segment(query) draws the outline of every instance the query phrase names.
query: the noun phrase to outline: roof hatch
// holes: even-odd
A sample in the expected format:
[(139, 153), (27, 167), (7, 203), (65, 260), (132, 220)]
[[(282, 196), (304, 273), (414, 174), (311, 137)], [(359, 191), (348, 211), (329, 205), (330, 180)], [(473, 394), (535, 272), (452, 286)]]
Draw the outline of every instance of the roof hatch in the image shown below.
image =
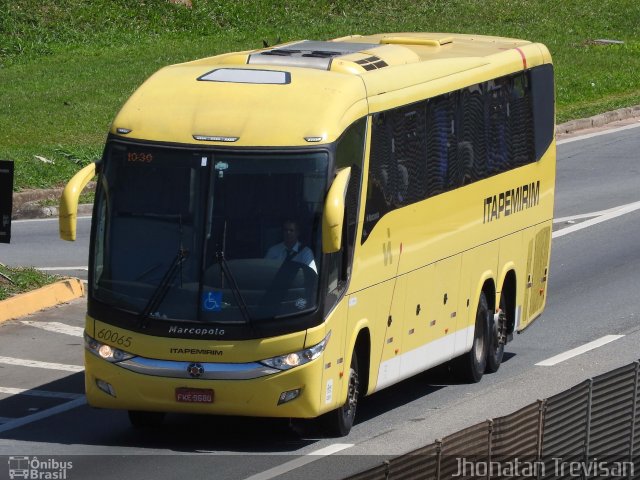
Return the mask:
[(335, 58), (375, 48), (381, 46), (377, 44), (339, 42), (311, 41), (306, 40), (284, 46), (258, 52), (249, 55), (248, 63), (258, 65), (267, 65), (290, 66), (312, 68), (324, 70), (329, 70), (331, 65), (331, 61)]

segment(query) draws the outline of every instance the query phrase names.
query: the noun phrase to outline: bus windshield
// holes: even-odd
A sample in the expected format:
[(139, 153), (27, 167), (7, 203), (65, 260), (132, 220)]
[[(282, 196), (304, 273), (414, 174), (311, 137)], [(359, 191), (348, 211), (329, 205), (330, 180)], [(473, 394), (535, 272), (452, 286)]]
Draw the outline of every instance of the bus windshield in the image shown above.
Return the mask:
[(293, 316), (313, 311), (318, 307), (321, 258), (321, 216), (327, 181), (329, 157), (327, 152), (295, 152), (225, 153), (154, 147), (112, 142), (107, 148), (96, 196), (95, 237), (93, 248), (92, 298), (117, 309), (135, 314), (142, 319), (199, 321), (209, 323), (249, 323), (257, 320)]

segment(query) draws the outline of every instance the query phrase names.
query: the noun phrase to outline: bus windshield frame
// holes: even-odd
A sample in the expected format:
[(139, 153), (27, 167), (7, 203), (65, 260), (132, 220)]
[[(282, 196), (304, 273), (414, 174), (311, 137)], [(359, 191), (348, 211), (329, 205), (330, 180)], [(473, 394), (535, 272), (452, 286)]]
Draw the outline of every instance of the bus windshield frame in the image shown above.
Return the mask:
[[(190, 148), (126, 141), (110, 137), (103, 157), (96, 195), (92, 240), (90, 249), (89, 314), (134, 331), (164, 324), (196, 324), (208, 332), (233, 331), (240, 337), (261, 336), (258, 332), (271, 325), (281, 331), (298, 331), (320, 323), (323, 298), (321, 294), (323, 258), (321, 240), (322, 214), (331, 171), (333, 154), (330, 148), (262, 149), (258, 150)], [(158, 334), (172, 328), (151, 328)]]

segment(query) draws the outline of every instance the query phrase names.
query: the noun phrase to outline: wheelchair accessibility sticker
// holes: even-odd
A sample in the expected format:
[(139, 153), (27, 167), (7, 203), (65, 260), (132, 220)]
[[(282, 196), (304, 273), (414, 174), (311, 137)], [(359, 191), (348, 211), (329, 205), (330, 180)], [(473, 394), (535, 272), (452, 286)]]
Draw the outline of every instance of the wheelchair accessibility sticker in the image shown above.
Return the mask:
[(209, 292), (203, 292), (202, 297), (202, 307), (204, 311), (217, 312), (222, 310), (222, 291), (211, 291)]

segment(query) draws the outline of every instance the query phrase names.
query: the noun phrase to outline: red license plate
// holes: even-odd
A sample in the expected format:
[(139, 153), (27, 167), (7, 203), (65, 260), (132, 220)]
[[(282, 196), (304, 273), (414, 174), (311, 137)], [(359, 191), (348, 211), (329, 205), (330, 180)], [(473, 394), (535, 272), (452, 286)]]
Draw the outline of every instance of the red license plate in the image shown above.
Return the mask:
[(211, 389), (207, 389), (189, 388), (184, 387), (180, 388), (176, 388), (175, 393), (176, 402), (191, 403), (213, 403), (214, 397), (214, 391)]

